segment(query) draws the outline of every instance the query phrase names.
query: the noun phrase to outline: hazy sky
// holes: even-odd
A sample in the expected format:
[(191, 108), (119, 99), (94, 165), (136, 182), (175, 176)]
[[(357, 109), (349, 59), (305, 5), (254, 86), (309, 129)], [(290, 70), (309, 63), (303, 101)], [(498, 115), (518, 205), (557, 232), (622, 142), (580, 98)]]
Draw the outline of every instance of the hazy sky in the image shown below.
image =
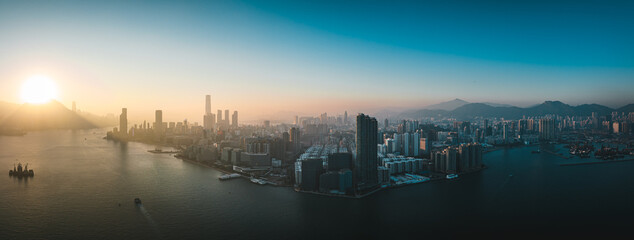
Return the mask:
[(86, 1), (0, 1), (0, 101), (19, 102), (20, 84), (31, 75), (42, 74), (53, 78), (59, 87), (59, 100), (67, 106), (75, 99), (79, 108), (98, 114), (119, 113), (121, 107), (127, 107), (131, 118), (152, 120), (155, 109), (163, 109), (165, 121), (179, 121), (186, 118), (202, 123), (205, 93), (212, 95), (212, 109), (238, 110), (242, 121), (269, 118), (277, 112), (298, 112), (306, 114), (372, 111), (387, 107), (411, 108), (458, 98), (473, 102), (481, 101), (528, 105), (548, 100), (560, 100), (574, 105), (594, 102), (614, 107), (634, 103), (634, 2), (584, 1), (532, 1), (433, 1), (429, 2), (371, 1), (318, 1), (314, 3), (258, 1), (168, 2), (107, 1), (90, 3)]

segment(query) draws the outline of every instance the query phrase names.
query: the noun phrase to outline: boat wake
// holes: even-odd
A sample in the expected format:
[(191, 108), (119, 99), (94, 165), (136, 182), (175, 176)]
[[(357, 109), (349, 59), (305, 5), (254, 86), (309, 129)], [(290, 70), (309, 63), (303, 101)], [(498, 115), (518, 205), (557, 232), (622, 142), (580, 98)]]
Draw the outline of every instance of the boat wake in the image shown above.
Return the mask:
[(162, 238), (162, 234), (161, 233), (158, 225), (153, 219), (149, 213), (144, 207), (143, 204), (137, 204), (138, 208), (141, 213), (146, 219), (148, 223), (154, 231), (156, 234), (158, 239), (160, 239)]

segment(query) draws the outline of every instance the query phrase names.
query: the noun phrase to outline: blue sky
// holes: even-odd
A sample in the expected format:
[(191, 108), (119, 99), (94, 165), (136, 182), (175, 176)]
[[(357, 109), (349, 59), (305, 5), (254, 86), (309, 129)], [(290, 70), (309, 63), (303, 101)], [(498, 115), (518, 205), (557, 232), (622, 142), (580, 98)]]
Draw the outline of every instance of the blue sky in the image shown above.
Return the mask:
[(560, 100), (571, 104), (598, 103), (614, 107), (634, 102), (634, 7), (634, 3), (625, 1), (415, 1), (321, 1), (311, 2), (291, 1), (143, 2), (115, 1), (94, 2), (76, 1), (11, 1), (0, 3), (0, 77), (4, 86), (1, 101), (19, 102), (15, 93), (24, 79), (33, 74), (47, 74), (58, 82), (61, 90), (60, 101), (69, 104), (73, 99), (86, 109), (100, 113), (115, 112), (122, 106), (151, 114), (151, 109), (165, 108), (177, 118), (197, 116), (202, 112), (204, 94), (211, 94), (214, 108), (240, 109), (246, 117), (255, 119), (271, 112), (290, 111), (312, 114), (320, 112), (367, 111), (388, 107), (410, 108), (458, 98), (474, 102), (480, 101), (508, 103), (524, 106), (548, 100)]

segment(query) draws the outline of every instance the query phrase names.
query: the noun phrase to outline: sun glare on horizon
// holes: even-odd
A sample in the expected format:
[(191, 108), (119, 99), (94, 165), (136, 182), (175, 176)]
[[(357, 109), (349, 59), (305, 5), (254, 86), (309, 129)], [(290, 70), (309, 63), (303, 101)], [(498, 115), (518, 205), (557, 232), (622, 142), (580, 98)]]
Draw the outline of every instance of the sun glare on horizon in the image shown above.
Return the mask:
[(22, 84), (20, 96), (22, 101), (28, 103), (37, 104), (41, 104), (46, 103), (52, 100), (57, 98), (57, 86), (53, 80), (46, 76), (41, 75), (37, 75), (29, 78)]

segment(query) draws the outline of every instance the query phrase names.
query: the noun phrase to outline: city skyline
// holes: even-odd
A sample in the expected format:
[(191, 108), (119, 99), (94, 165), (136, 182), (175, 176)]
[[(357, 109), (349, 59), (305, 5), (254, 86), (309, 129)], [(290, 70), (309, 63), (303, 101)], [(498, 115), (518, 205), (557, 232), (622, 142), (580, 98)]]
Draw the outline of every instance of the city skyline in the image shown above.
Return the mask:
[[(488, 3), (474, 4), (426, 3), (370, 4), (363, 6), (341, 3), (326, 6), (304, 3), (268, 3), (256, 2), (237, 2), (144, 4), (126, 3), (51, 4), (45, 2), (35, 5), (18, 2), (2, 3), (0, 10), (0, 32), (4, 37), (0, 49), (5, 53), (0, 58), (0, 77), (4, 84), (0, 101), (20, 103), (19, 88), (32, 75), (45, 75), (54, 80), (59, 91), (57, 99), (68, 107), (75, 100), (79, 109), (98, 114), (117, 113), (122, 106), (130, 109), (130, 119), (147, 119), (155, 109), (163, 109), (168, 121), (188, 119), (201, 123), (204, 105), (199, 96), (212, 95), (213, 109), (238, 109), (243, 121), (257, 121), (285, 111), (314, 116), (322, 112), (372, 112), (387, 108), (414, 108), (458, 98), (474, 102), (497, 102), (523, 107), (549, 100), (558, 100), (571, 104), (597, 103), (615, 108), (634, 102), (628, 89), (634, 89), (634, 50), (629, 43), (633, 37), (630, 32), (618, 30), (631, 28), (633, 17), (627, 12), (633, 8), (628, 2), (615, 2), (597, 7), (591, 3), (571, 4), (564, 2), (510, 5)], [(98, 7), (99, 13), (85, 14)]]
[(578, 237), (620, 238), (631, 234), (634, 192), (630, 190), (634, 174), (634, 1), (593, 0), (509, 1), (421, 0), (371, 1), (188, 0), (88, 1), (0, 0), (0, 164), (8, 175), (0, 179), (0, 239), (391, 239), (434, 238), (451, 239), (482, 238), (494, 239)]

